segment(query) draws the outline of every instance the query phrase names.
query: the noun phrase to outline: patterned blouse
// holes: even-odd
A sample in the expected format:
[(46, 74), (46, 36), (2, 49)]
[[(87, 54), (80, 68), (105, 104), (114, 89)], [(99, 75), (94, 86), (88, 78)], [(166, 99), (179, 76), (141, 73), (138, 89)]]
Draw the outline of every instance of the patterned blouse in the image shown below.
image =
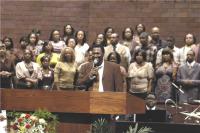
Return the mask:
[(155, 93), (158, 101), (161, 102), (165, 102), (166, 99), (173, 98), (172, 89), (172, 85), (174, 73), (174, 70), (177, 69), (177, 66), (172, 64), (167, 67), (166, 68), (162, 65), (156, 69), (155, 74), (156, 78)]

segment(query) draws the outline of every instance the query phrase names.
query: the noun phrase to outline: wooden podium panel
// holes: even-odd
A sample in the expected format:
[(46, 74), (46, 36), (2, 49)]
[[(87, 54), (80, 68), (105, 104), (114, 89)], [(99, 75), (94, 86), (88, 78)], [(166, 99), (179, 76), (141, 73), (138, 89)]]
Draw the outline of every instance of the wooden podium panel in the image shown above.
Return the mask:
[(145, 113), (145, 105), (144, 100), (141, 99), (130, 94), (123, 92), (106, 92), (102, 93), (96, 92), (90, 92), (90, 113), (94, 113), (98, 114), (99, 112), (102, 114), (126, 114), (141, 113)]
[(126, 113), (124, 114), (132, 114), (134, 112), (136, 114), (141, 114), (145, 113), (146, 109), (146, 104), (144, 100), (135, 96), (132, 95), (128, 93), (126, 93), (126, 106), (127, 104), (126, 109)]
[(9, 89), (0, 89), (1, 101), (1, 107), (2, 109), (20, 111), (33, 111), (36, 109), (40, 108), (44, 108), (51, 112), (61, 112), (65, 113), (70, 112), (76, 113), (89, 112), (89, 93), (84, 93), (77, 91), (78, 92), (68, 91), (54, 91), (34, 90), (29, 90)]
[(90, 112), (92, 113), (96, 113), (101, 112), (101, 114), (125, 114), (126, 107), (126, 103), (123, 102), (126, 101), (125, 95), (127, 94), (125, 93), (115, 92), (113, 95), (113, 92), (100, 93), (98, 92), (93, 92), (91, 93), (90, 102)]
[(43, 90), (13, 89), (0, 89), (0, 109), (10, 110), (15, 111), (34, 111), (40, 108), (44, 108), (51, 112), (58, 114), (58, 118), (60, 122), (57, 129), (57, 133), (81, 133), (85, 132), (89, 130), (90, 124), (99, 118), (105, 118), (110, 120), (110, 114), (122, 114), (145, 113), (145, 106), (144, 101), (136, 97), (124, 92), (102, 92), (76, 91), (47, 91)]
[(0, 106), (2, 109), (20, 111), (33, 111), (36, 109), (41, 108), (45, 108), (49, 111), (51, 112), (72, 113), (80, 113), (103, 114), (121, 114), (140, 113), (144, 113), (145, 111), (145, 106), (144, 101), (139, 98), (136, 97), (124, 92), (96, 92), (74, 91), (54, 91), (34, 90), (30, 90), (8, 89), (0, 89), (1, 101), (1, 106)]

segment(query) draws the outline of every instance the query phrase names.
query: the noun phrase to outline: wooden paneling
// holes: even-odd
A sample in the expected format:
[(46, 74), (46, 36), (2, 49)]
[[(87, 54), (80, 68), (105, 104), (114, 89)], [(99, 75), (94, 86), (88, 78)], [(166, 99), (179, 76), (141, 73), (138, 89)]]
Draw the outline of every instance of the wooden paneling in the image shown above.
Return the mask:
[(45, 108), (51, 112), (71, 112), (78, 113), (85, 112), (89, 112), (89, 93), (85, 93), (77, 91), (75, 94), (73, 91), (53, 91), (33, 90), (23, 90), (11, 89), (13, 90), (7, 89), (3, 89), (5, 90), (0, 90), (2, 91), (1, 98), (2, 105), (1, 105), (3, 109), (21, 111), (19, 110), (28, 111), (33, 111), (38, 108)]
[(127, 97), (126, 101), (127, 99), (126, 104), (127, 102), (126, 107), (126, 112), (127, 110), (126, 114), (133, 114), (130, 112), (135, 112), (136, 114), (141, 113), (141, 114), (145, 113), (145, 104), (144, 100), (141, 99), (137, 97), (127, 93), (126, 96), (127, 94), (126, 99)]
[(14, 110), (12, 109), (19, 111), (21, 110), (26, 111), (32, 111), (38, 108), (45, 108), (51, 112), (77, 113), (81, 113), (102, 114), (122, 114), (133, 113), (135, 112), (140, 113), (144, 112), (145, 108), (144, 101), (134, 96), (128, 95), (126, 94), (128, 93), (120, 92), (105, 92), (101, 93), (97, 92), (72, 91), (52, 91), (34, 90), (6, 89), (2, 89), (0, 90), (1, 94), (1, 108), (9, 110)]
[(93, 92), (91, 93), (90, 104), (90, 110), (92, 113), (96, 113), (101, 112), (103, 114), (125, 114), (126, 112), (126, 93), (120, 93), (116, 92), (114, 93), (110, 92), (102, 93), (97, 92)]
[[(0, 108), (6, 110), (25, 111), (33, 111), (39, 108), (46, 108), (48, 111), (53, 112), (58, 115), (60, 123), (58, 126), (57, 131), (59, 133), (84, 133), (89, 130), (90, 124), (99, 118), (104, 118), (110, 121), (111, 117), (109, 114), (123, 114), (130, 113), (139, 112), (144, 112), (145, 108), (144, 101), (140, 99), (130, 95), (127, 96), (127, 93), (123, 92), (101, 92), (103, 93), (95, 92), (73, 91), (54, 91), (32, 90), (10, 89), (4, 89), (0, 88), (0, 97), (1, 95)], [(139, 102), (135, 105), (134, 102)], [(129, 100), (133, 100), (130, 103)]]

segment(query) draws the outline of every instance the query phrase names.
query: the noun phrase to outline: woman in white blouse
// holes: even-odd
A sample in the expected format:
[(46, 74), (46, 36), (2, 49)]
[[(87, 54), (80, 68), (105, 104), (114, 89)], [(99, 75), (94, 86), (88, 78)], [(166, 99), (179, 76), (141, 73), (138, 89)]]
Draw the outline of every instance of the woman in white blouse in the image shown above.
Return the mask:
[(78, 66), (84, 62), (85, 60), (85, 55), (87, 51), (89, 48), (89, 46), (86, 42), (86, 33), (84, 31), (80, 30), (76, 32), (75, 36), (77, 44), (76, 43), (75, 50), (75, 62), (76, 62)]
[(24, 60), (21, 62), (17, 63), (16, 68), (17, 87), (23, 89), (33, 88), (37, 88), (38, 83), (39, 82), (37, 81), (42, 79), (42, 73), (39, 65), (36, 63), (32, 61), (33, 55), (31, 51), (26, 49), (24, 52)]

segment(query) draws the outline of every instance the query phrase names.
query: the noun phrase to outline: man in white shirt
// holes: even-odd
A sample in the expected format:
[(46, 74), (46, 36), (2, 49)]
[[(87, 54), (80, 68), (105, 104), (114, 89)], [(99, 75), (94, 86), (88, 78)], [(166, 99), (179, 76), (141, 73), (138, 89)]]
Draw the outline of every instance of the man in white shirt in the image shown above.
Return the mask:
[(186, 63), (186, 60), (188, 51), (189, 51), (195, 47), (196, 40), (194, 35), (190, 33), (188, 33), (185, 37), (185, 45), (181, 48), (180, 49), (180, 65), (182, 65)]
[(106, 91), (125, 91), (121, 88), (123, 88), (123, 80), (122, 76), (120, 72), (120, 66), (117, 64), (110, 62), (106, 61), (105, 62), (103, 58), (104, 56), (104, 47), (101, 45), (93, 45), (92, 51), (93, 53), (93, 61), (89, 63), (82, 65), (79, 71), (78, 82), (78, 86), (85, 86), (82, 88), (85, 88), (87, 90), (103, 92)]
[(121, 65), (125, 68), (127, 69), (129, 65), (131, 60), (131, 56), (129, 48), (119, 43), (119, 35), (116, 33), (112, 33), (111, 35), (111, 39), (110, 41), (112, 45), (109, 45), (105, 47), (105, 50), (104, 59), (107, 60), (107, 58), (110, 53), (115, 51), (120, 54), (121, 58)]

